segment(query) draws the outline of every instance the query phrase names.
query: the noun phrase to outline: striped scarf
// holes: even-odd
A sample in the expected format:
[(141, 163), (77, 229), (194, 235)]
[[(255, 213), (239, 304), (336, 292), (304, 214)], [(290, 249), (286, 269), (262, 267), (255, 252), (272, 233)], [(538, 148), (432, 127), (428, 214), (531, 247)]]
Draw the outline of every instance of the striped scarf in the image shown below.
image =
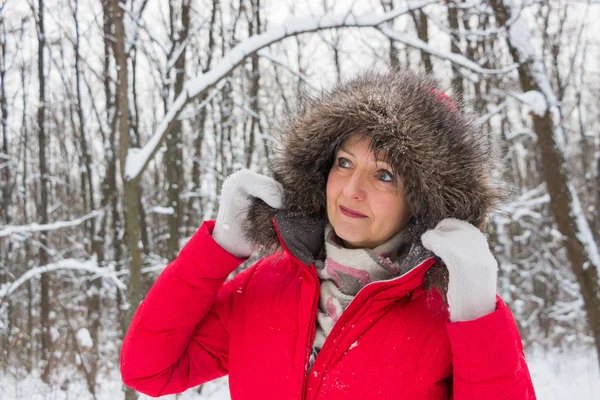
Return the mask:
[(343, 247), (341, 241), (336, 235), (331, 225), (329, 223), (325, 229), (325, 261), (317, 260), (315, 264), (320, 283), (320, 293), (316, 332), (309, 364), (309, 370), (336, 322), (358, 292), (366, 285), (372, 282), (391, 279), (400, 275), (400, 266), (402, 261), (407, 254), (410, 242), (408, 233), (405, 229), (373, 249), (348, 249)]

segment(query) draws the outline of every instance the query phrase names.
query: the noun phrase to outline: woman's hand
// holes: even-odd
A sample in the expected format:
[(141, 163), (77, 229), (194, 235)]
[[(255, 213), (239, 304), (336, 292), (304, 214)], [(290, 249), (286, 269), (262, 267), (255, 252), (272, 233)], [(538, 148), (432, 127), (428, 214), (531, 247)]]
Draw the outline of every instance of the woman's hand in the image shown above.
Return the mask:
[(473, 320), (495, 311), (495, 302), (498, 265), (490, 250), (486, 239), (482, 232), (468, 222), (451, 218), (447, 218), (438, 223), (435, 229), (427, 231), (421, 238), (423, 245), (443, 260), (449, 270), (448, 299), (451, 322)]
[(254, 244), (249, 242), (245, 237), (242, 227), (246, 219), (248, 208), (252, 197), (258, 197), (271, 207), (279, 209), (283, 206), (283, 189), (280, 183), (269, 177), (255, 173), (247, 169), (243, 169), (227, 177), (222, 188), (219, 208), (212, 237), (220, 246), (233, 255), (242, 258), (250, 256), (254, 249)]

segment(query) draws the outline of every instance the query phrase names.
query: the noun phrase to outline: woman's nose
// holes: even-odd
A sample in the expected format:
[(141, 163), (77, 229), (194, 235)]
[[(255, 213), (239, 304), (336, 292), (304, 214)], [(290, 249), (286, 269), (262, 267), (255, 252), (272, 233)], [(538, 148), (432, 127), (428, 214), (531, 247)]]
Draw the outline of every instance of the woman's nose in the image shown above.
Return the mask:
[(354, 171), (354, 173), (350, 176), (345, 185), (343, 191), (344, 196), (350, 199), (364, 200), (365, 196), (365, 186), (364, 181), (362, 175), (359, 171)]

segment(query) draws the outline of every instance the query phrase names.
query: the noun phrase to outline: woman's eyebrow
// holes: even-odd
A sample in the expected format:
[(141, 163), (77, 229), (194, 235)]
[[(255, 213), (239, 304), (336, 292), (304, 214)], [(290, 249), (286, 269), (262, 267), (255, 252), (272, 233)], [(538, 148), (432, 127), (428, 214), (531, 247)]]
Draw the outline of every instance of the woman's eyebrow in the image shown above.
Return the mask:
[[(391, 168), (391, 164), (385, 160), (385, 158), (380, 155), (375, 159), (374, 157), (374, 160), (376, 163), (380, 163), (384, 164), (389, 168)], [(344, 152), (350, 155), (355, 158), (357, 157), (350, 151), (342, 146), (341, 147), (340, 145), (339, 150)]]

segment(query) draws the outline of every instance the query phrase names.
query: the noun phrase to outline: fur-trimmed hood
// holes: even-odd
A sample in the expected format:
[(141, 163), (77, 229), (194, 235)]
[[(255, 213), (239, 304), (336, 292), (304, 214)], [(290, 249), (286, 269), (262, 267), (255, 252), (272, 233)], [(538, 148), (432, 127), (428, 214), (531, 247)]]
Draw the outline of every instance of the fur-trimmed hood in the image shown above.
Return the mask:
[(276, 213), (287, 218), (326, 222), (326, 180), (337, 148), (355, 132), (371, 139), (371, 150), (384, 152), (386, 161), (394, 168), (403, 182), (406, 194), (415, 216), (411, 223), (415, 238), (434, 226), (443, 219), (449, 217), (464, 220), (481, 227), (499, 197), (498, 186), (492, 182), (491, 171), (499, 165), (488, 136), (478, 130), (471, 119), (464, 116), (450, 99), (446, 97), (432, 78), (424, 74), (407, 71), (391, 70), (385, 73), (366, 73), (341, 83), (329, 91), (323, 91), (319, 96), (302, 98), (297, 113), (291, 117), (279, 132), (278, 147), (270, 168), (273, 177), (284, 186), (284, 210), (278, 212), (256, 198), (252, 202), (246, 223), (246, 234), (252, 240), (270, 249), (276, 249), (280, 244), (271, 222)]

